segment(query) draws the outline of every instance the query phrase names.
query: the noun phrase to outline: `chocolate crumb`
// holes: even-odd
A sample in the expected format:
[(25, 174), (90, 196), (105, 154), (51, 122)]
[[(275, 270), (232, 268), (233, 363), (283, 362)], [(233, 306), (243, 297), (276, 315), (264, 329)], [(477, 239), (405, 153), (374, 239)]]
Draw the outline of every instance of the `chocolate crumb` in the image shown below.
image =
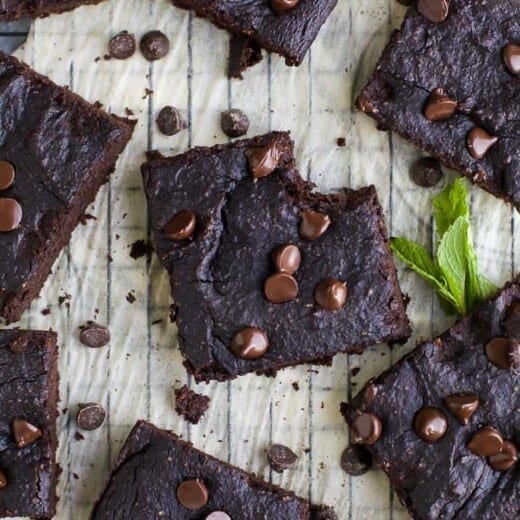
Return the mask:
[(77, 441), (81, 441), (85, 439), (84, 435), (78, 431), (76, 431), (74, 435), (75, 440)]
[(345, 147), (346, 145), (346, 138), (344, 137), (340, 137), (336, 139), (337, 146), (341, 147)]
[(300, 387), (299, 388), (299, 384), (298, 382), (294, 382), (293, 381), (292, 386), (295, 391), (299, 391)]
[(41, 313), (43, 316), (47, 316), (51, 314), (51, 308), (49, 307), (46, 308), (41, 311)]
[(209, 407), (210, 399), (209, 397), (195, 392), (185, 385), (180, 388), (175, 390), (175, 411), (187, 421), (193, 424), (198, 424), (201, 419)]
[(128, 292), (127, 296), (126, 294), (126, 299), (128, 303), (132, 304), (136, 301), (136, 297), (130, 292)]
[(134, 259), (138, 259), (152, 253), (153, 252), (153, 248), (150, 242), (147, 242), (141, 239), (134, 242), (131, 246), (130, 257)]

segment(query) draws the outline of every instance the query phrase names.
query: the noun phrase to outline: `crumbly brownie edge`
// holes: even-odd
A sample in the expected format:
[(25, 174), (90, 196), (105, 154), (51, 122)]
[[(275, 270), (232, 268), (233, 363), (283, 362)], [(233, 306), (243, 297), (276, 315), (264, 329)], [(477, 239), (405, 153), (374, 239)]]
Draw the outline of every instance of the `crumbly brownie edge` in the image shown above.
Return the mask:
[(105, 0), (66, 0), (65, 2), (61, 2), (61, 5), (56, 2), (54, 6), (40, 7), (29, 7), (29, 9), (12, 8), (9, 12), (4, 12), (0, 11), (0, 22), (7, 22), (16, 20), (27, 17), (35, 18), (42, 17), (46, 17), (52, 14), (59, 14), (70, 11), (78, 7), (85, 5), (94, 5), (100, 3)]

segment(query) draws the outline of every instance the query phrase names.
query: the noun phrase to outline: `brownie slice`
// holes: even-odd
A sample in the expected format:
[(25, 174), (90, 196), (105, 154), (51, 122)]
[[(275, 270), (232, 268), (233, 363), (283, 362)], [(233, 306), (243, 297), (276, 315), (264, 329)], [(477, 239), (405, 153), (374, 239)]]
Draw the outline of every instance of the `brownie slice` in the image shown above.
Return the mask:
[(56, 482), (59, 471), (56, 462), (57, 437), (56, 424), (59, 380), (57, 366), (57, 338), (56, 333), (13, 330), (2, 330), (0, 336), (0, 517), (20, 516), (43, 519), (54, 517), (56, 506)]
[[(285, 2), (266, 0), (240, 0), (231, 2), (227, 0), (171, 0), (175, 6), (194, 10), (197, 15), (206, 18), (219, 27), (225, 29), (233, 35), (244, 37), (249, 40), (249, 48), (254, 49), (253, 42), (270, 52), (278, 53), (284, 57), (288, 65), (296, 65), (300, 64), (309, 48), (317, 36), (320, 29), (336, 5), (337, 0), (302, 0), (294, 2), (295, 6), (285, 11), (276, 8), (277, 4), (292, 2)], [(231, 40), (232, 57), (236, 51), (237, 40)], [(236, 71), (238, 67), (231, 65), (230, 72)], [(250, 64), (258, 62), (257, 57)], [(238, 72), (232, 77), (240, 77)]]
[(71, 233), (102, 184), (113, 170), (118, 157), (130, 139), (135, 122), (109, 115), (66, 89), (58, 86), (12, 57), (0, 53), (0, 306), (0, 315), (9, 322), (17, 321), (39, 292), (59, 252), (69, 241)]
[(228, 518), (246, 520), (255, 520), (260, 518), (301, 520), (312, 518), (310, 503), (292, 493), (263, 481), (237, 468), (199, 451), (170, 432), (162, 430), (147, 422), (139, 421), (134, 427), (120, 453), (106, 488), (93, 510), (90, 520), (115, 519), (149, 520), (153, 518), (164, 518), (180, 520), (211, 518), (210, 513), (220, 512), (229, 515), (215, 518)]
[(22, 18), (29, 17), (34, 18), (47, 16), (53, 13), (60, 13), (71, 10), (82, 5), (89, 5), (99, 3), (104, 0), (12, 0), (3, 0), (0, 4), (0, 21), (10, 21)]
[[(170, 277), (180, 344), (188, 371), (198, 380), (225, 380), (250, 372), (272, 373), (280, 368), (301, 363), (329, 361), (337, 352), (359, 353), (376, 342), (403, 342), (411, 333), (388, 244), (384, 220), (374, 187), (343, 191), (334, 195), (313, 193), (314, 184), (303, 181), (294, 166), (293, 145), (288, 133), (275, 133), (208, 148), (195, 148), (184, 154), (167, 159), (154, 153), (142, 169), (157, 252)], [(259, 151), (272, 161), (270, 175), (254, 179), (247, 157)], [(291, 252), (302, 258), (297, 267), (278, 265), (291, 260)], [(174, 235), (171, 228), (184, 219), (188, 219), (182, 234)], [(280, 247), (285, 251), (283, 259), (272, 257), (280, 254)], [(316, 232), (315, 236), (304, 236), (310, 231)]]
[[(411, 7), (400, 30), (394, 33), (379, 62), (373, 77), (357, 99), (357, 106), (376, 120), (380, 129), (392, 130), (442, 161), (447, 166), (461, 172), (478, 185), (491, 193), (520, 207), (520, 71), (514, 59), (520, 52), (520, 2), (497, 0), (451, 0), (451, 2), (421, 2), (423, 15), (415, 7)], [(428, 5), (449, 6), (446, 21), (432, 22), (427, 16), (434, 17), (435, 13), (428, 10)]]
[(517, 520), (520, 516), (520, 465), (517, 460), (520, 443), (520, 394), (519, 390), (520, 348), (520, 278), (505, 287), (497, 297), (488, 301), (439, 337), (424, 343), (390, 369), (370, 382), (351, 402), (342, 404), (342, 412), (352, 429), (355, 440), (365, 443), (377, 463), (388, 475), (391, 485), (414, 518), (424, 520), (496, 520)]

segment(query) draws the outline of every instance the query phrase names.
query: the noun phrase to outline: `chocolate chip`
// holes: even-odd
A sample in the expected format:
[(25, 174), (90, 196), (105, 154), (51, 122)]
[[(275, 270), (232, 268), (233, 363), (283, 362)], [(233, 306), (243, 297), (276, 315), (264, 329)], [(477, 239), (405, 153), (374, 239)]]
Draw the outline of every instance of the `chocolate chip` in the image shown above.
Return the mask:
[(269, 447), (267, 451), (267, 455), (271, 468), (276, 472), (281, 473), (285, 470), (293, 468), (296, 465), (298, 457), (292, 450), (287, 447), (283, 445), (278, 444), (274, 444)]
[(520, 46), (513, 44), (508, 44), (503, 48), (502, 55), (505, 64), (508, 70), (514, 75), (520, 74)]
[(178, 241), (190, 238), (194, 232), (196, 224), (196, 218), (193, 212), (183, 209), (174, 215), (166, 224), (163, 231), (166, 237), (172, 240)]
[(275, 140), (266, 146), (249, 148), (246, 152), (251, 172), (254, 178), (261, 178), (269, 175), (277, 168), (280, 157), (280, 152), (276, 140)]
[(281, 14), (287, 11), (292, 9), (298, 4), (300, 0), (271, 0), (271, 5), (273, 9), (276, 13)]
[(10, 162), (6, 161), (0, 161), (0, 190), (6, 190), (13, 184), (15, 176), (15, 171), (14, 167)]
[(89, 403), (85, 404), (80, 404), (76, 419), (79, 427), (84, 430), (89, 431), (98, 429), (103, 423), (106, 417), (106, 411), (100, 404), (94, 403)]
[(194, 479), (192, 480), (186, 480), (178, 486), (176, 494), (181, 505), (188, 509), (195, 511), (200, 509), (206, 505), (208, 501), (208, 491), (204, 483), (198, 479)]
[(327, 310), (334, 311), (338, 310), (345, 305), (347, 294), (347, 283), (331, 278), (325, 278), (316, 285), (314, 292), (314, 297), (319, 306)]
[(231, 344), (231, 350), (236, 356), (244, 359), (253, 360), (259, 358), (265, 354), (269, 346), (268, 338), (267, 337), (263, 330), (255, 327), (246, 327), (234, 335)]
[(457, 102), (444, 94), (442, 89), (435, 89), (428, 99), (424, 109), (424, 114), (427, 119), (431, 121), (438, 121), (450, 118), (455, 112), (457, 108)]
[(480, 429), (472, 438), (468, 444), (468, 449), (474, 454), (485, 457), (490, 457), (501, 452), (504, 442), (499, 432), (495, 429), (489, 426), (487, 426)]
[(105, 327), (94, 322), (89, 322), (84, 326), (83, 326), (80, 332), (79, 339), (82, 344), (88, 347), (95, 348), (99, 348), (103, 347), (109, 343), (110, 339), (110, 334), (109, 330)]
[(301, 261), (301, 254), (299, 248), (296, 246), (291, 244), (287, 244), (281, 246), (274, 250), (272, 256), (275, 267), (277, 271), (292, 275), (299, 269)]
[(428, 188), (436, 185), (443, 178), (443, 173), (439, 162), (435, 159), (431, 157), (423, 157), (414, 162), (411, 167), (409, 172), (411, 180), (420, 186)]
[(414, 428), (418, 436), (428, 442), (434, 442), (442, 438), (447, 431), (448, 423), (446, 416), (438, 408), (432, 407), (423, 407), (416, 415), (414, 421)]
[(447, 18), (449, 11), (449, 0), (417, 0), (417, 8), (418, 12), (422, 14), (426, 18), (432, 22), (436, 23), (443, 22)]
[(322, 236), (331, 224), (331, 220), (328, 215), (315, 211), (307, 210), (300, 213), (300, 222), (299, 233), (301, 237), (307, 240), (312, 241)]
[(518, 349), (516, 341), (503, 337), (495, 337), (488, 342), (485, 347), (487, 358), (488, 356), (489, 361), (499, 368), (504, 369), (512, 368), (514, 352)]
[(0, 198), (0, 232), (9, 232), (14, 230), (18, 228), (22, 219), (22, 209), (20, 205), (16, 200), (9, 198)]
[(518, 461), (518, 451), (516, 446), (510, 441), (504, 439), (502, 450), (498, 453), (494, 455), (489, 456), (488, 461), (489, 465), (494, 469), (498, 471), (506, 471), (510, 469), (515, 466)]
[(507, 308), (505, 316), (503, 323), (504, 328), (508, 337), (512, 339), (520, 340), (520, 302), (514, 302)]
[(170, 47), (170, 43), (168, 37), (160, 31), (155, 30), (147, 33), (143, 36), (140, 42), (140, 50), (145, 59), (149, 61), (155, 61), (164, 57), (168, 54)]
[(267, 299), (272, 303), (276, 303), (276, 304), (288, 302), (296, 299), (299, 290), (297, 281), (290, 275), (286, 273), (277, 273), (267, 278), (264, 284), (264, 293)]
[(249, 120), (246, 114), (242, 110), (236, 109), (231, 109), (221, 113), (221, 128), (226, 135), (233, 138), (242, 136), (246, 134), (249, 128)]
[(12, 423), (12, 433), (18, 448), (23, 448), (33, 443), (42, 437), (42, 431), (37, 427), (25, 420), (21, 419), (14, 419)]
[(7, 478), (3, 471), (0, 470), (0, 489), (3, 489), (8, 486), (7, 485), (8, 483)]
[(211, 513), (205, 517), (205, 520), (232, 520), (230, 516), (225, 513), (221, 511), (216, 511)]
[(448, 396), (444, 400), (444, 404), (453, 415), (458, 419), (461, 424), (467, 425), (472, 416), (478, 408), (480, 403), (478, 397), (473, 394), (456, 394)]
[(498, 141), (498, 138), (489, 134), (483, 129), (479, 127), (475, 127), (468, 133), (467, 140), (467, 145), (470, 155), (475, 159), (480, 159), (484, 158), (489, 149)]
[(164, 106), (159, 113), (156, 122), (161, 133), (168, 136), (172, 136), (187, 128), (187, 123), (181, 113), (176, 107), (170, 106)]
[(363, 413), (355, 418), (352, 427), (355, 443), (371, 445), (375, 443), (380, 437), (382, 433), (382, 423), (379, 417), (370, 413)]
[(343, 452), (341, 456), (341, 468), (348, 474), (354, 476), (360, 476), (368, 472), (372, 466), (372, 457), (369, 451), (361, 444), (350, 444)]
[(129, 58), (134, 55), (136, 48), (136, 43), (135, 36), (127, 31), (122, 31), (116, 35), (111, 38), (108, 45), (108, 51), (110, 56), (116, 59), (120, 60), (124, 60)]

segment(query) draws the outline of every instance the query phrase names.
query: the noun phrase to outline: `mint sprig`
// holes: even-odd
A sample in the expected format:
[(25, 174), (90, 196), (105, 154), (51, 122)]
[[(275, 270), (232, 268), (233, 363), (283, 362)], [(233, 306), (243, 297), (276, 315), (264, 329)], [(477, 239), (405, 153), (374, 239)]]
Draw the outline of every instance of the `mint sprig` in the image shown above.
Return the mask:
[(443, 308), (447, 313), (465, 315), (477, 305), (498, 291), (494, 284), (479, 272), (478, 261), (471, 237), (470, 218), (465, 179), (459, 178), (433, 198), (433, 212), (438, 238), (437, 251), (434, 259), (423, 246), (403, 237), (390, 238), (391, 248), (395, 255), (429, 283), (436, 291)]

